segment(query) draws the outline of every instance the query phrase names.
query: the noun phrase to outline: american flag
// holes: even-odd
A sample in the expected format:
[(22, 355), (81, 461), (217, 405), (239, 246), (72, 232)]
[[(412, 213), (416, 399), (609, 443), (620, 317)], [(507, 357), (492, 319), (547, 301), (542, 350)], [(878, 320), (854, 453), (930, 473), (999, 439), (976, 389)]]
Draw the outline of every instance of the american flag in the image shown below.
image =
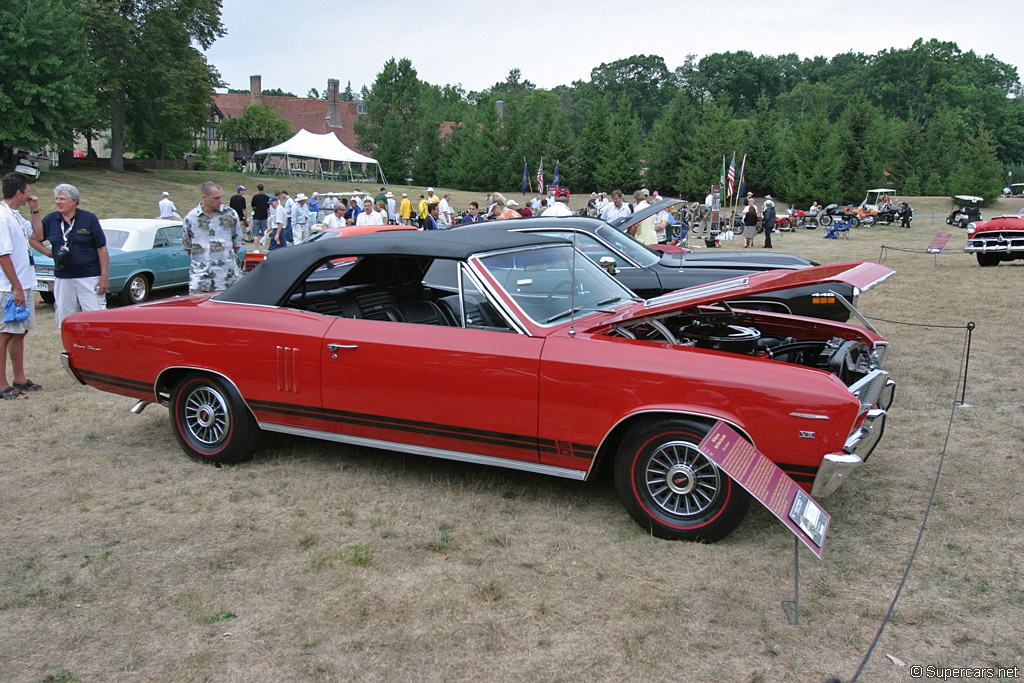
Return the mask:
[(735, 162), (736, 158), (734, 152), (727, 175), (727, 198), (732, 197), (734, 192), (734, 185), (736, 169)]
[(538, 192), (542, 193), (544, 192), (543, 173), (543, 160), (541, 159), (538, 167), (537, 174), (538, 188)]

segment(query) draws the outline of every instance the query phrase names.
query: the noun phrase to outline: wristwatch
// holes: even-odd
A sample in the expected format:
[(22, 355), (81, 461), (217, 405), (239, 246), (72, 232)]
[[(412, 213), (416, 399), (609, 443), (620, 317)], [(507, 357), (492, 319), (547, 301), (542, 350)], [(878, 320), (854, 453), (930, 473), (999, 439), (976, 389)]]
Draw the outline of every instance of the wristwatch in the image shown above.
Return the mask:
[(31, 214), (38, 214), (41, 212), (38, 210), (33, 210), (35, 211), (31, 211)]

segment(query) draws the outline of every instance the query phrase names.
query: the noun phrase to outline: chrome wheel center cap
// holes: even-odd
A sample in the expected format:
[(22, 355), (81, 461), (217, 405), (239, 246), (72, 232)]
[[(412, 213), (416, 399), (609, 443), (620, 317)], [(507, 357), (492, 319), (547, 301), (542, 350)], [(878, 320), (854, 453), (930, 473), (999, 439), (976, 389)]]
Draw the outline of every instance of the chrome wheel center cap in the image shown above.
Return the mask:
[(685, 495), (690, 493), (694, 490), (696, 483), (696, 478), (692, 469), (685, 465), (680, 464), (673, 467), (669, 470), (666, 476), (666, 481), (669, 488), (675, 493), (681, 495)]
[(196, 419), (200, 426), (205, 427), (209, 427), (215, 423), (214, 410), (208, 405), (202, 405), (197, 412)]

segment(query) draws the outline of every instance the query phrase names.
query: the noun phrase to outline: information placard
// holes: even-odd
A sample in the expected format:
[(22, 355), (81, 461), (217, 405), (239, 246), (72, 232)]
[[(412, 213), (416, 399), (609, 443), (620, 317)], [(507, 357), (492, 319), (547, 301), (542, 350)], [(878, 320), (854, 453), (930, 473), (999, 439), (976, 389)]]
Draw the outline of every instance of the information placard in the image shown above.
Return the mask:
[(821, 559), (831, 520), (829, 514), (791, 478), (774, 463), (728, 425), (720, 420), (699, 445), (700, 451), (766, 507), (796, 535), (817, 556)]
[(927, 253), (941, 253), (944, 248), (952, 238), (952, 234), (937, 234), (931, 243), (926, 249)]

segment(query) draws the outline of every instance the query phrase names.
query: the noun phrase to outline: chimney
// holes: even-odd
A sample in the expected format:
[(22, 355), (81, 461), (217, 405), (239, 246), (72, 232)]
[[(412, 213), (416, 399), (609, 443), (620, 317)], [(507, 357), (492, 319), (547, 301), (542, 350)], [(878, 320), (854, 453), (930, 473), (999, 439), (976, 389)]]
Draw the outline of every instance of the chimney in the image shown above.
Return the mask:
[(504, 114), (504, 104), (503, 100), (497, 100), (495, 103), (498, 118), (503, 120)]
[(261, 75), (250, 75), (250, 85), (249, 104), (262, 104)]
[(342, 127), (339, 99), (339, 79), (328, 79), (327, 84), (327, 107), (326, 122), (329, 127)]

